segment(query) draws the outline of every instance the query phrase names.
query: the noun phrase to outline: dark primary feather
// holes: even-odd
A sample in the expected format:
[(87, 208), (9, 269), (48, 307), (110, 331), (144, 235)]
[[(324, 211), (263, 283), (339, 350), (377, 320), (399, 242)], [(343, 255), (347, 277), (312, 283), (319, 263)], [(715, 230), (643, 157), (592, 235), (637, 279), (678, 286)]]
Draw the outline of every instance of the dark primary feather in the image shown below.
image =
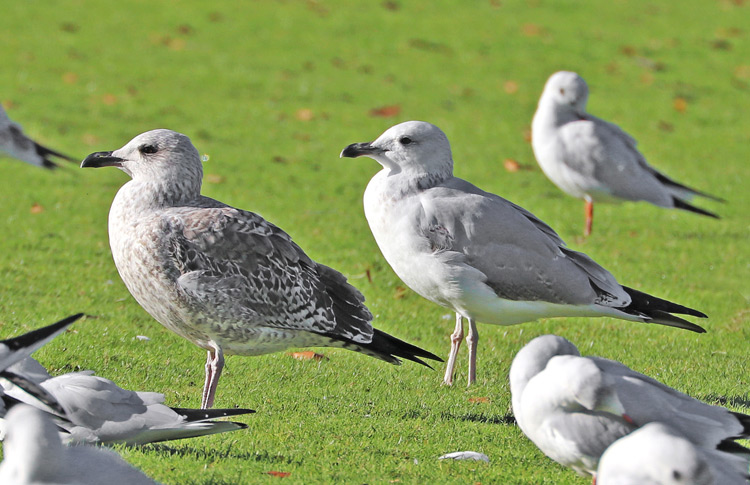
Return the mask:
[(720, 217), (713, 213), (692, 205), (688, 203), (683, 200), (673, 196), (674, 207), (680, 209), (688, 211), (717, 219), (720, 219)]
[(29, 332), (20, 336), (0, 341), (0, 344), (4, 345), (11, 350), (16, 350), (31, 347), (35, 344), (41, 341), (45, 341), (71, 324), (83, 316), (83, 313), (79, 313), (65, 318), (53, 324)]
[(623, 286), (623, 289), (631, 296), (632, 302), (628, 307), (622, 309), (625, 313), (644, 316), (652, 320), (653, 322), (685, 329), (700, 333), (704, 333), (705, 329), (688, 321), (670, 314), (672, 313), (685, 314), (702, 318), (707, 318), (707, 315), (699, 311), (662, 299), (653, 296), (631, 288)]
[(255, 410), (243, 408), (209, 409), (173, 408), (171, 410), (184, 417), (187, 422), (197, 422), (241, 415), (255, 413)]
[(679, 183), (675, 181), (663, 174), (648, 166), (653, 175), (661, 182), (665, 185), (678, 188), (703, 197), (719, 202), (725, 202), (725, 200), (721, 198), (705, 193)]

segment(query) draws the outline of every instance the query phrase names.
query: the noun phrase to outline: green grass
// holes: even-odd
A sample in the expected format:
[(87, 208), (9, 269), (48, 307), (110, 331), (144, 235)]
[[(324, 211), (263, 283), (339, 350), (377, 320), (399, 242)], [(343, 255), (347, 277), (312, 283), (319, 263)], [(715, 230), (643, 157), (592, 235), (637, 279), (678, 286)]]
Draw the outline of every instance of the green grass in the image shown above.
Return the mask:
[[(261, 214), (287, 231), (315, 259), (341, 270), (366, 296), (377, 327), (444, 356), (453, 322), (447, 311), (410, 293), (397, 300), (399, 281), (380, 255), (362, 214), (361, 193), (378, 165), (369, 159), (339, 160), (338, 153), (348, 143), (371, 140), (394, 123), (417, 118), (440, 125), (452, 142), (457, 174), (524, 206), (552, 225), (574, 249), (583, 250), (613, 272), (622, 283), (708, 312), (707, 335), (604, 319), (556, 319), (507, 328), (480, 325), (479, 376), (476, 386), (465, 389), (466, 355), (460, 354), (459, 386), (440, 387), (441, 373), (408, 363), (397, 368), (345, 350), (324, 350), (330, 360), (299, 362), (282, 353), (254, 358), (228, 357), (216, 405), (257, 408), (243, 432), (121, 451), (129, 461), (166, 484), (301, 483), (588, 483), (544, 457), (511, 422), (507, 373), (513, 354), (533, 336), (554, 331), (572, 340), (586, 353), (614, 358), (693, 395), (748, 412), (750, 313), (748, 281), (750, 98), (748, 5), (728, 0), (600, 2), (594, 13), (587, 2), (380, 1), (357, 4), (340, 0), (229, 2), (123, 0), (116, 4), (69, 0), (60, 2), (7, 2), (0, 17), (0, 101), (32, 137), (78, 157), (122, 146), (136, 134), (158, 127), (188, 133), (200, 151), (210, 155), (204, 194)], [(78, 170), (73, 166), (51, 173), (5, 159), (0, 162), (0, 335), (11, 336), (80, 311), (94, 315), (36, 354), (54, 373), (89, 368), (127, 388), (165, 392), (169, 405), (198, 407), (203, 378), (204, 352), (161, 327), (136, 304), (120, 281), (109, 254), (105, 221), (111, 200), (126, 176), (115, 170)], [(563, 195), (542, 175), (524, 138), (545, 80), (558, 69), (576, 70), (590, 83), (589, 111), (618, 123), (635, 136), (649, 161), (675, 179), (727, 199), (729, 203), (698, 202), (724, 218), (718, 221), (641, 204), (599, 207), (593, 236), (582, 241), (583, 203)], [(489, 454), (492, 463), (440, 462), (436, 457), (460, 449)], [(369, 116), (370, 109), (392, 105), (402, 108), (393, 119)], [(530, 168), (512, 174), (502, 169), (506, 157)], [(674, 109), (677, 97), (688, 102), (685, 112)], [(269, 476), (267, 471), (291, 472), (285, 479)], [(312, 120), (297, 119), (302, 109), (311, 110)]]

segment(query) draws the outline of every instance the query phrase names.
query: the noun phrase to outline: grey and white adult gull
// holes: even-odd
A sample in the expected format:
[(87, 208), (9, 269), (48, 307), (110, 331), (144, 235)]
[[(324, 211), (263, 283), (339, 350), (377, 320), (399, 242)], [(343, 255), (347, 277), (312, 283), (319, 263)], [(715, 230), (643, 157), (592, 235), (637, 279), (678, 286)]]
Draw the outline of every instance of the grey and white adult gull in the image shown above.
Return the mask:
[(7, 430), (3, 446), (3, 460), (0, 464), (0, 483), (18, 485), (100, 485), (106, 483), (128, 485), (154, 485), (156, 482), (126, 462), (115, 452), (104, 448), (84, 445), (78, 446), (64, 446), (61, 441), (56, 426), (48, 415), (36, 408), (22, 404), (13, 407), (6, 416)]
[(734, 455), (715, 450), (707, 450), (696, 446), (683, 436), (664, 424), (655, 422), (646, 425), (610, 445), (601, 457), (596, 476), (596, 485), (748, 485), (747, 462)]
[(373, 235), (385, 258), (404, 283), (425, 298), (455, 311), (456, 321), (444, 382), (452, 384), (456, 356), (463, 336), (463, 318), (468, 319), (469, 385), (475, 380), (477, 335), (476, 322), (511, 325), (548, 317), (571, 316), (607, 316), (621, 319), (674, 326), (698, 332), (704, 331), (701, 327), (673, 315), (677, 312), (704, 318), (704, 313), (620, 285), (610, 273), (583, 253), (570, 250), (551, 228), (525, 209), (454, 176), (451, 149), (446, 135), (437, 127), (426, 122), (410, 121), (393, 126), (373, 142), (351, 144), (342, 151), (341, 157), (370, 156), (384, 167), (369, 182), (364, 195), (364, 210)]
[(575, 72), (561, 71), (550, 76), (545, 86), (532, 122), (532, 147), (536, 158), (546, 176), (562, 190), (572, 196), (585, 200), (586, 223), (584, 233), (589, 236), (593, 222), (593, 203), (601, 202), (646, 201), (663, 208), (676, 208), (715, 218), (715, 214), (689, 204), (696, 195), (719, 201), (721, 199), (678, 183), (650, 166), (637, 148), (637, 141), (615, 124), (605, 121), (586, 112), (588, 89), (586, 82)]
[(110, 247), (119, 273), (131, 293), (144, 309), (163, 325), (207, 351), (206, 376), (202, 402), (202, 408), (211, 407), (226, 354), (257, 355), (280, 351), (292, 347), (322, 346), (347, 348), (395, 364), (400, 363), (400, 357), (426, 365), (419, 357), (439, 360), (438, 356), (372, 328), (372, 315), (364, 304), (364, 297), (340, 272), (311, 260), (288, 234), (254, 213), (235, 208), (201, 195), (202, 165), (198, 152), (186, 135), (159, 128), (139, 135), (119, 150), (91, 154), (82, 163), (82, 167), (116, 166), (133, 178), (117, 192), (109, 214)]
[(734, 441), (750, 437), (750, 416), (700, 401), (633, 370), (618, 362), (598, 357), (581, 357), (575, 345), (560, 336), (544, 335), (532, 340), (518, 352), (511, 365), (510, 378), (513, 413), (520, 428), (547, 456), (581, 474), (595, 474), (601, 455), (612, 443), (640, 427), (653, 422), (664, 423), (697, 446), (706, 450), (727, 452), (738, 465), (737, 470), (746, 472), (750, 461), (750, 451)]
[[(119, 387), (111, 380), (94, 375), (92, 371), (73, 372), (53, 377), (34, 358), (28, 357), (12, 366), (8, 370), (38, 384), (58, 402), (64, 411), (64, 419), (55, 419), (65, 443), (142, 445), (148, 443), (189, 438), (245, 429), (246, 424), (229, 421), (218, 421), (214, 419), (253, 413), (252, 409), (214, 409), (206, 410), (173, 408), (164, 404), (164, 394), (153, 392), (131, 391)], [(37, 399), (32, 398), (11, 384), (0, 380), (7, 395), (45, 411)]]
[(28, 137), (23, 131), (20, 125), (10, 120), (3, 107), (0, 104), (0, 151), (4, 152), (10, 156), (17, 159), (33, 165), (49, 169), (53, 169), (58, 166), (53, 160), (53, 156), (68, 161), (76, 161), (73, 158), (42, 145)]

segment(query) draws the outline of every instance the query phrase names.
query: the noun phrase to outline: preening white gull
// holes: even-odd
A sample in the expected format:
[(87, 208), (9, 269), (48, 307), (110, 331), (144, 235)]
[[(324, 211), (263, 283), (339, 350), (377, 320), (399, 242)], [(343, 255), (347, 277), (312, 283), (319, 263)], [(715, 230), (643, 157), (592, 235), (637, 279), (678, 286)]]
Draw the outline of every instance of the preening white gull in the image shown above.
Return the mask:
[(675, 312), (705, 318), (703, 313), (620, 285), (610, 273), (583, 253), (570, 250), (551, 228), (525, 209), (453, 176), (453, 162), (448, 139), (440, 129), (426, 122), (410, 121), (391, 127), (372, 143), (355, 143), (342, 150), (341, 157), (370, 156), (384, 167), (369, 182), (364, 195), (365, 214), (376, 241), (385, 258), (404, 283), (422, 296), (456, 312), (456, 322), (444, 382), (452, 384), (456, 356), (463, 336), (463, 318), (469, 319), (469, 385), (475, 380), (477, 334), (476, 322), (510, 325), (547, 317), (570, 316), (607, 316), (621, 319), (674, 326), (700, 332), (703, 328), (670, 314)]
[(9, 119), (3, 107), (0, 104), (0, 151), (7, 153), (9, 156), (33, 165), (49, 169), (53, 169), (57, 166), (52, 157), (57, 157), (69, 161), (75, 161), (75, 159), (44, 146), (31, 139), (25, 135), (21, 127), (16, 123)]
[(532, 122), (532, 145), (535, 156), (543, 171), (552, 182), (569, 195), (585, 200), (586, 225), (584, 235), (590, 234), (593, 220), (593, 203), (599, 202), (646, 201), (661, 207), (682, 209), (718, 219), (715, 214), (694, 206), (689, 203), (696, 195), (719, 201), (716, 197), (690, 188), (671, 179), (650, 166), (637, 148), (637, 141), (616, 125), (596, 117), (586, 112), (588, 89), (586, 82), (575, 72), (561, 71), (552, 75), (547, 81)]
[(742, 472), (743, 461), (740, 457), (719, 451), (708, 450), (697, 447), (674, 430), (661, 423), (650, 423), (613, 443), (601, 457), (596, 477), (596, 485), (748, 485), (747, 461)]
[(520, 428), (546, 455), (562, 465), (572, 468), (580, 474), (595, 474), (601, 455), (612, 443), (640, 427), (653, 422), (664, 423), (697, 446), (712, 452), (717, 450), (735, 455), (732, 459), (747, 471), (750, 452), (733, 441), (750, 437), (750, 416), (705, 403), (673, 389), (618, 362), (598, 357), (581, 357), (576, 347), (566, 339), (553, 335), (544, 335), (534, 339), (519, 351), (513, 361), (510, 372), (513, 411)]
[(128, 485), (153, 485), (157, 483), (122, 459), (116, 452), (102, 448), (84, 445), (78, 446), (64, 446), (60, 440), (57, 429), (50, 417), (40, 410), (23, 403), (12, 408), (6, 416), (7, 430), (3, 446), (3, 461), (0, 465), (0, 483), (18, 485), (100, 485), (105, 483)]
[(426, 365), (419, 357), (440, 360), (437, 356), (371, 327), (372, 315), (364, 304), (364, 296), (335, 270), (311, 260), (289, 235), (257, 214), (235, 208), (201, 195), (202, 167), (199, 155), (187, 136), (168, 130), (160, 129), (141, 134), (117, 151), (92, 153), (82, 163), (82, 167), (116, 166), (133, 178), (117, 192), (109, 214), (110, 247), (119, 273), (131, 293), (144, 309), (163, 325), (207, 351), (206, 376), (202, 402), (203, 409), (212, 406), (225, 354), (258, 355), (284, 350), (291, 347), (325, 346), (346, 348), (395, 364), (400, 363), (399, 357)]
[[(156, 392), (139, 392), (122, 389), (110, 380), (94, 375), (92, 371), (75, 372), (53, 377), (37, 362), (30, 357), (10, 367), (9, 371), (33, 381), (48, 392), (60, 405), (65, 413), (64, 418), (54, 421), (62, 429), (61, 436), (65, 443), (108, 444), (122, 443), (129, 445), (135, 445), (215, 434), (243, 429), (248, 427), (242, 423), (223, 421), (213, 421), (213, 419), (252, 413), (252, 409), (215, 409), (207, 410), (172, 408), (164, 404), (164, 395)], [(21, 401), (44, 410), (35, 399), (30, 399), (16, 387), (3, 382), (6, 394)]]

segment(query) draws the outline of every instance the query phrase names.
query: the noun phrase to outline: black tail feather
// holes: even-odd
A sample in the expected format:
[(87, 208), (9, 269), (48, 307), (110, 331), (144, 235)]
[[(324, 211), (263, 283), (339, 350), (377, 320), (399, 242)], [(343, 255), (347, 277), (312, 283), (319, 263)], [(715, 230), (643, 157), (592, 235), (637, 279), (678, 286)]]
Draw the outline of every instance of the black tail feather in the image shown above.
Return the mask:
[(674, 207), (680, 209), (688, 211), (717, 219), (721, 219), (718, 215), (692, 205), (674, 196), (673, 199)]
[(54, 156), (65, 160), (71, 162), (77, 162), (77, 160), (69, 156), (59, 152), (51, 149), (36, 142), (34, 142), (37, 154), (43, 159), (43, 165), (45, 168), (52, 169), (56, 168), (57, 166), (50, 158), (50, 156)]
[(224, 409), (201, 409), (179, 408), (174, 408), (173, 406), (172, 410), (185, 417), (187, 422), (198, 422), (221, 418), (254, 413), (257, 411), (251, 409), (241, 408), (234, 409), (230, 408)]
[(705, 333), (705, 329), (693, 323), (673, 315), (671, 313), (684, 314), (707, 319), (707, 315), (697, 310), (662, 299), (653, 296), (631, 288), (623, 286), (623, 289), (630, 295), (632, 300), (630, 305), (622, 310), (633, 315), (639, 315), (647, 317), (651, 322), (681, 328), (699, 333)]

